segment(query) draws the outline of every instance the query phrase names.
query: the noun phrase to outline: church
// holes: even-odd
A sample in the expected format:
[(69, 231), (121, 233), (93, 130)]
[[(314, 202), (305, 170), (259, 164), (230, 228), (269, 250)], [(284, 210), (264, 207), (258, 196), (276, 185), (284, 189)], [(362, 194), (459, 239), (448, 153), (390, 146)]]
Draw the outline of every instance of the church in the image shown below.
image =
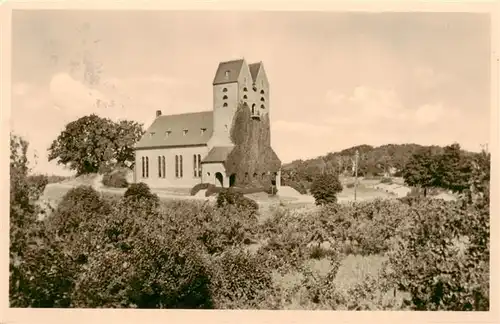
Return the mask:
[(213, 81), (213, 106), (211, 111), (207, 111), (172, 115), (163, 115), (161, 111), (156, 111), (156, 118), (135, 146), (134, 183), (144, 182), (152, 188), (191, 187), (200, 183), (207, 183), (222, 187), (255, 185), (264, 186), (269, 185), (280, 186), (281, 162), (270, 145), (269, 94), (269, 83), (262, 62), (247, 64), (243, 58), (219, 63)]

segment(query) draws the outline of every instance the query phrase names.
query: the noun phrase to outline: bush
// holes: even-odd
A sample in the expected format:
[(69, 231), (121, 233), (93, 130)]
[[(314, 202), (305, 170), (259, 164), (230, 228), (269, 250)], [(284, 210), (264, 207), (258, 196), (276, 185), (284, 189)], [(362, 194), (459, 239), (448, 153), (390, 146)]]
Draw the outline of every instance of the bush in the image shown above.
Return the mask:
[(105, 186), (115, 188), (127, 188), (129, 184), (128, 183), (126, 178), (128, 173), (124, 170), (116, 170), (110, 172), (103, 175), (102, 182)]
[(214, 304), (215, 308), (230, 309), (255, 308), (267, 298), (272, 285), (271, 270), (265, 265), (267, 264), (265, 256), (261, 255), (253, 255), (241, 249), (231, 249), (217, 256), (212, 264), (212, 276), (211, 291), (213, 292)]
[(398, 229), (393, 248), (390, 254), (390, 261), (393, 272), (392, 276), (388, 276), (393, 282), (395, 286), (411, 294), (411, 300), (407, 302), (416, 310), (446, 310), (461, 311), (468, 310), (489, 311), (489, 240), (490, 236), (489, 225), (489, 209), (472, 206), (465, 206), (460, 202), (448, 202), (430, 199), (424, 199), (414, 203), (411, 207), (411, 215), (408, 226)]
[(294, 189), (300, 193), (301, 194), (307, 194), (307, 189), (305, 185), (301, 182), (292, 181), (288, 181), (287, 183), (286, 181), (286, 185)]
[(216, 185), (210, 184), (209, 184), (204, 196), (209, 197), (220, 192), (223, 188), (219, 187), (214, 186)]
[(198, 184), (197, 184), (191, 189), (190, 194), (191, 196), (195, 196), (200, 190), (206, 190), (211, 185), (207, 183), (200, 183)]
[(217, 206), (220, 208), (229, 205), (233, 205), (237, 207), (237, 208), (241, 208), (255, 212), (258, 210), (258, 204), (253, 200), (249, 198), (244, 196), (242, 193), (235, 190), (231, 188), (225, 189), (219, 192), (217, 199)]
[(48, 177), (45, 175), (33, 175), (27, 177), (28, 184), (33, 190), (33, 200), (37, 200), (39, 197), (44, 191), (46, 186), (49, 182)]
[(338, 175), (332, 174), (325, 174), (316, 178), (313, 182), (311, 188), (311, 193), (314, 197), (317, 205), (323, 205), (337, 202), (336, 194), (342, 191), (342, 185), (339, 180)]
[(393, 183), (392, 178), (385, 177), (381, 179), (380, 182), (380, 183), (387, 184), (391, 184)]

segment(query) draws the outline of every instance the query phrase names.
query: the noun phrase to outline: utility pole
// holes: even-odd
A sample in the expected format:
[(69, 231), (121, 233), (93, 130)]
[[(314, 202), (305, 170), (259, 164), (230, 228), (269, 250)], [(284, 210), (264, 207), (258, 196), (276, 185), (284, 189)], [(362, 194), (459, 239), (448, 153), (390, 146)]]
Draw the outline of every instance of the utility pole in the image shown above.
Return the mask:
[(355, 176), (354, 193), (354, 201), (356, 201), (357, 195), (357, 187), (358, 179), (357, 181), (358, 173), (358, 168), (359, 152), (360, 151), (356, 150), (355, 157)]

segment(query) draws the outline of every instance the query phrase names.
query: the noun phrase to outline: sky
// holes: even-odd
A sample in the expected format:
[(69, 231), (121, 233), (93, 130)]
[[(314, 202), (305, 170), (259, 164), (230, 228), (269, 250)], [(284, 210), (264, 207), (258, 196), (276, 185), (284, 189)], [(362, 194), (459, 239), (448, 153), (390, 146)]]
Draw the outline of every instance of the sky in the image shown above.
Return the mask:
[(270, 84), (271, 144), (283, 162), (314, 157), (360, 144), (381, 145), (392, 143), (410, 143), (444, 145), (458, 142), (466, 149), (476, 151), (490, 139), (490, 20), (486, 14), (470, 13), (239, 12), (221, 11), (86, 11), (14, 10), (12, 18), (12, 95), (11, 128), (30, 142), (30, 156), (37, 155), (34, 172), (61, 174), (68, 173), (62, 167), (47, 161), (47, 149), (68, 122), (91, 113), (114, 119), (131, 119), (149, 126), (157, 109), (167, 114), (212, 110), (212, 81), (219, 62), (243, 57), (248, 63), (263, 61)]

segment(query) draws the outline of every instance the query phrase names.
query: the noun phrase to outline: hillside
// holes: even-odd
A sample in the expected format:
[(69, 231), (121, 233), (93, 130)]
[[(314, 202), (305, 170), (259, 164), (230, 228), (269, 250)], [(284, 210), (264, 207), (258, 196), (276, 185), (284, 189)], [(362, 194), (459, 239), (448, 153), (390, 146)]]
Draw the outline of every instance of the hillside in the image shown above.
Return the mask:
[[(360, 145), (348, 148), (337, 152), (333, 152), (313, 159), (303, 160), (296, 160), (283, 165), (283, 169), (284, 173), (292, 171), (303, 174), (305, 179), (324, 170), (335, 171), (344, 174), (349, 174), (353, 171), (354, 157), (357, 149), (359, 152), (359, 162), (358, 175), (363, 176), (380, 176), (388, 173), (398, 176), (413, 153), (424, 148), (429, 148), (436, 154), (441, 153), (444, 147), (438, 146), (427, 146), (411, 143), (413, 144), (388, 144), (376, 147), (368, 145)], [(473, 154), (472, 152), (463, 152), (467, 154)]]

